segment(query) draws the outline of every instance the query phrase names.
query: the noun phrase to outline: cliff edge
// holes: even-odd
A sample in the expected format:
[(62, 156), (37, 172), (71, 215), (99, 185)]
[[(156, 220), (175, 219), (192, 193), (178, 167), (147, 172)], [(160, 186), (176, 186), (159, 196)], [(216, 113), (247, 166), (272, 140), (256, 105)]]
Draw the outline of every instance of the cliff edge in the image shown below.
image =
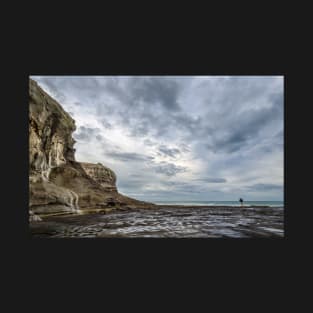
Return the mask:
[(81, 213), (109, 207), (122, 208), (129, 206), (144, 207), (153, 205), (152, 204), (136, 200), (119, 194), (116, 185), (116, 176), (114, 172), (100, 163), (95, 164), (76, 162), (75, 157), (74, 140), (71, 135), (76, 130), (75, 122), (68, 113), (64, 111), (60, 104), (51, 97), (34, 81), (30, 79), (29, 84), (29, 204), (30, 220), (40, 220), (39, 215), (65, 213)]

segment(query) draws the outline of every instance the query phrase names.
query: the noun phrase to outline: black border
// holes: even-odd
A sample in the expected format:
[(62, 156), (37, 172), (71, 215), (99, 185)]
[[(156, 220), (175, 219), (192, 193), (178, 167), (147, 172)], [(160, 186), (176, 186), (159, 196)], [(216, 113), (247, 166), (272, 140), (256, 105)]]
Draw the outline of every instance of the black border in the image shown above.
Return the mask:
[[(263, 42), (259, 47), (249, 40), (247, 45), (240, 46), (242, 42), (223, 38), (224, 45), (218, 43), (218, 49), (210, 42), (209, 48), (185, 42), (172, 50), (164, 43), (157, 48), (149, 46), (134, 50), (134, 42), (126, 39), (122, 46), (106, 45), (83, 49), (77, 43), (70, 47), (71, 43), (64, 46), (48, 44), (52, 40), (46, 37), (47, 47), (25, 36), (31, 43), (14, 63), (17, 74), (7, 77), (8, 86), (4, 92), (9, 96), (4, 104), (6, 112), (3, 118), (5, 140), (4, 145), (5, 149), (3, 167), (8, 177), (5, 182), (3, 211), (10, 216), (2, 218), (7, 227), (8, 253), (13, 256), (11, 265), (14, 267), (15, 275), (21, 275), (24, 280), (47, 283), (57, 283), (59, 279), (70, 284), (64, 287), (59, 284), (60, 292), (69, 293), (85, 283), (100, 278), (100, 283), (105, 285), (108, 278), (114, 281), (138, 281), (138, 276), (145, 276), (151, 283), (158, 282), (165, 286), (170, 278), (183, 283), (183, 278), (199, 280), (210, 284), (213, 278), (216, 283), (229, 277), (228, 283), (215, 285), (220, 291), (229, 287), (233, 290), (242, 281), (252, 283), (241, 287), (243, 292), (249, 293), (250, 286), (264, 282), (266, 291), (286, 281), (284, 277), (288, 269), (290, 257), (297, 248), (297, 228), (295, 224), (304, 218), (295, 218), (303, 204), (295, 194), (298, 184), (292, 177), (298, 172), (289, 168), (301, 150), (290, 153), (296, 147), (300, 148), (298, 141), (302, 137), (289, 129), (293, 119), (300, 116), (295, 105), (299, 94), (291, 88), (297, 77), (293, 76), (290, 59), (283, 46)], [(38, 239), (30, 239), (27, 218), (28, 159), (28, 79), (29, 75), (284, 75), (285, 81), (285, 237), (281, 239), (176, 239), (90, 239), (64, 239), (60, 240)], [(34, 302), (44, 291), (35, 285), (30, 289), (37, 291)], [(175, 44), (177, 38), (171, 37)], [(271, 277), (271, 282), (265, 279)], [(246, 296), (241, 294), (241, 300)]]

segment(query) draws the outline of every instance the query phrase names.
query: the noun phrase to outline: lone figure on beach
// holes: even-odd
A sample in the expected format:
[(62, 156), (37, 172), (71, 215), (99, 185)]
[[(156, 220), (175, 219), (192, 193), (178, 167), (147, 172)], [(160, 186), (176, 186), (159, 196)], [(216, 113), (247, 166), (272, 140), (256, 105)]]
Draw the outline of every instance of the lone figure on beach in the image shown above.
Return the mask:
[(242, 207), (243, 205), (243, 199), (241, 198), (240, 197), (239, 201), (241, 204)]

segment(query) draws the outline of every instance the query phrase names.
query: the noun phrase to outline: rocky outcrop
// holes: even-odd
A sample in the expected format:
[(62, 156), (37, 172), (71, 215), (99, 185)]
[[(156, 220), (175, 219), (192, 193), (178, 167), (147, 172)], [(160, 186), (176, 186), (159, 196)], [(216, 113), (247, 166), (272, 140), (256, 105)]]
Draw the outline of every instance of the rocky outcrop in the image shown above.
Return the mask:
[(106, 191), (117, 191), (116, 184), (116, 176), (114, 172), (110, 169), (104, 166), (100, 163), (95, 164), (91, 163), (84, 163), (80, 162), (81, 165), (87, 174), (89, 176), (94, 180), (100, 184)]
[(119, 194), (116, 187), (116, 177), (113, 171), (100, 164), (80, 163), (75, 160), (74, 140), (72, 134), (76, 128), (74, 120), (63, 109), (60, 104), (51, 97), (34, 81), (30, 79), (29, 84), (29, 207), (31, 220), (38, 220), (36, 214), (60, 213), (64, 212), (79, 213), (109, 206), (118, 208), (129, 205), (146, 206), (146, 203)]

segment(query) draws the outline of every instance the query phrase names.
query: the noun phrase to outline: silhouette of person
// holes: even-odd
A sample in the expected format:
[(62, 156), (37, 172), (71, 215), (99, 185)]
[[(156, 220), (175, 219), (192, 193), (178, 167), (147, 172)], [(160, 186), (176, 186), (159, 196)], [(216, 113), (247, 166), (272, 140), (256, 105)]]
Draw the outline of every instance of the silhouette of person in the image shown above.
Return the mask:
[(241, 204), (242, 207), (243, 205), (243, 199), (241, 198), (240, 197), (239, 201)]

